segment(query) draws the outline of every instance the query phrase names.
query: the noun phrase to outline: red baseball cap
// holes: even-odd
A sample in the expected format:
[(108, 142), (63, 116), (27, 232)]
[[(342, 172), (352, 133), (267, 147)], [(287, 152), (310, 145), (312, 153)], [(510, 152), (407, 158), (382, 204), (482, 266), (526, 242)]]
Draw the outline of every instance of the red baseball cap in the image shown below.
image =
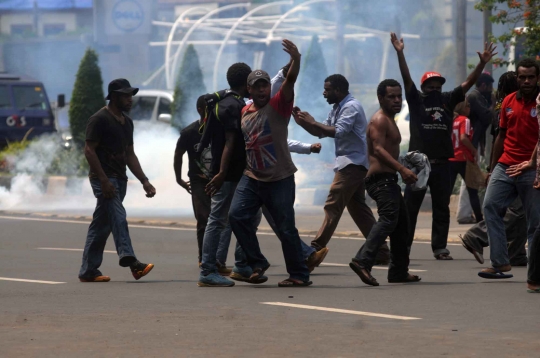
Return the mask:
[(426, 80), (434, 78), (438, 78), (442, 83), (443, 85), (446, 81), (446, 80), (440, 73), (432, 71), (427, 71), (429, 72), (424, 73), (422, 77), (421, 78), (421, 85), (423, 85), (423, 84)]

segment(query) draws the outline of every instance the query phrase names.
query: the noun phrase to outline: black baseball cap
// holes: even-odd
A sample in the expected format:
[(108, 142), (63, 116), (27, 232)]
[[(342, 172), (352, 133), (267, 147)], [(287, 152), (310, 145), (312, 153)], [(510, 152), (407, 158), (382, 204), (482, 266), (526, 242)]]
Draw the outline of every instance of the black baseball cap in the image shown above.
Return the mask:
[(249, 86), (253, 86), (257, 80), (264, 80), (268, 82), (269, 83), (271, 83), (270, 77), (268, 73), (262, 70), (255, 70), (250, 73), (247, 79), (247, 82)]
[(139, 88), (135, 88), (131, 86), (128, 80), (121, 78), (113, 80), (109, 83), (108, 88), (108, 94), (106, 98), (108, 100), (110, 100), (110, 96), (112, 92), (116, 92), (134, 95), (139, 91)]

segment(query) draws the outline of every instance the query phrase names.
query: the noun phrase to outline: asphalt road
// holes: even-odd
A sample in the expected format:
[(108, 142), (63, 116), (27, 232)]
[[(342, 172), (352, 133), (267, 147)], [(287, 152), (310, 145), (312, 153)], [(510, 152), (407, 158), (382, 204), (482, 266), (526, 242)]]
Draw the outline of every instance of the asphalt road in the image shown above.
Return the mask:
[[(258, 286), (240, 283), (231, 288), (197, 288), (198, 272), (194, 231), (180, 228), (130, 226), (136, 254), (141, 261), (157, 265), (147, 277), (135, 282), (128, 270), (118, 266), (112, 237), (107, 245), (102, 271), (113, 279), (108, 283), (79, 283), (77, 278), (87, 226), (87, 222), (0, 216), (0, 357), (326, 357), (424, 357), (447, 356), (472, 357), (540, 357), (540, 295), (526, 293), (526, 268), (513, 268), (514, 278), (503, 282), (483, 280), (477, 276), (480, 265), (459, 245), (450, 246), (455, 261), (434, 261), (428, 243), (415, 243), (410, 268), (423, 278), (418, 284), (387, 284), (385, 268), (374, 269), (373, 273), (382, 285), (368, 288), (346, 265), (363, 242), (359, 239), (333, 239), (325, 263), (338, 265), (318, 267), (312, 276), (313, 286), (306, 288), (278, 288), (277, 284), (286, 274), (279, 243), (273, 235), (260, 235), (261, 246), (272, 264), (268, 283)], [(49, 281), (58, 283), (11, 281), (5, 279)]]

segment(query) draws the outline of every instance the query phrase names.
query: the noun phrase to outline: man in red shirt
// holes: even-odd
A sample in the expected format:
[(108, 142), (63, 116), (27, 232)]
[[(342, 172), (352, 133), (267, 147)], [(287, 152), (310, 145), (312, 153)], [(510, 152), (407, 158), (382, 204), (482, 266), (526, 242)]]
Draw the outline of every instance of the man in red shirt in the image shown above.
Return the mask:
[(538, 83), (540, 76), (540, 68), (536, 61), (529, 59), (524, 59), (517, 64), (517, 71), (518, 91), (507, 96), (502, 103), (500, 115), (500, 131), (495, 142), (490, 166), (492, 170), (484, 201), (484, 212), (490, 247), (490, 254), (492, 267), (481, 270), (479, 276), (485, 278), (510, 278), (514, 275), (504, 273), (511, 270), (508, 254), (503, 217), (509, 205), (519, 196), (526, 214), (527, 224), (527, 235), (531, 246), (535, 232), (540, 224), (540, 191), (533, 188), (535, 177), (535, 170), (517, 165), (530, 160), (538, 141), (538, 135), (539, 127), (537, 119), (537, 112), (535, 100), (539, 92)]

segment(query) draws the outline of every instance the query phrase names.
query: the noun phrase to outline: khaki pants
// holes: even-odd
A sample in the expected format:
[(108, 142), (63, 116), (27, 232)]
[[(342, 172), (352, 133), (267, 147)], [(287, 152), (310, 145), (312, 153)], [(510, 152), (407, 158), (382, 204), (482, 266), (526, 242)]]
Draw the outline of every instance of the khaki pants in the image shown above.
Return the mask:
[(367, 171), (363, 166), (351, 164), (336, 173), (332, 184), (324, 207), (325, 217), (324, 221), (314, 240), (310, 244), (318, 251), (326, 246), (330, 240), (338, 224), (344, 210), (347, 206), (349, 213), (365, 238), (367, 237), (376, 221), (371, 209), (367, 205), (365, 201), (365, 186), (364, 181)]

